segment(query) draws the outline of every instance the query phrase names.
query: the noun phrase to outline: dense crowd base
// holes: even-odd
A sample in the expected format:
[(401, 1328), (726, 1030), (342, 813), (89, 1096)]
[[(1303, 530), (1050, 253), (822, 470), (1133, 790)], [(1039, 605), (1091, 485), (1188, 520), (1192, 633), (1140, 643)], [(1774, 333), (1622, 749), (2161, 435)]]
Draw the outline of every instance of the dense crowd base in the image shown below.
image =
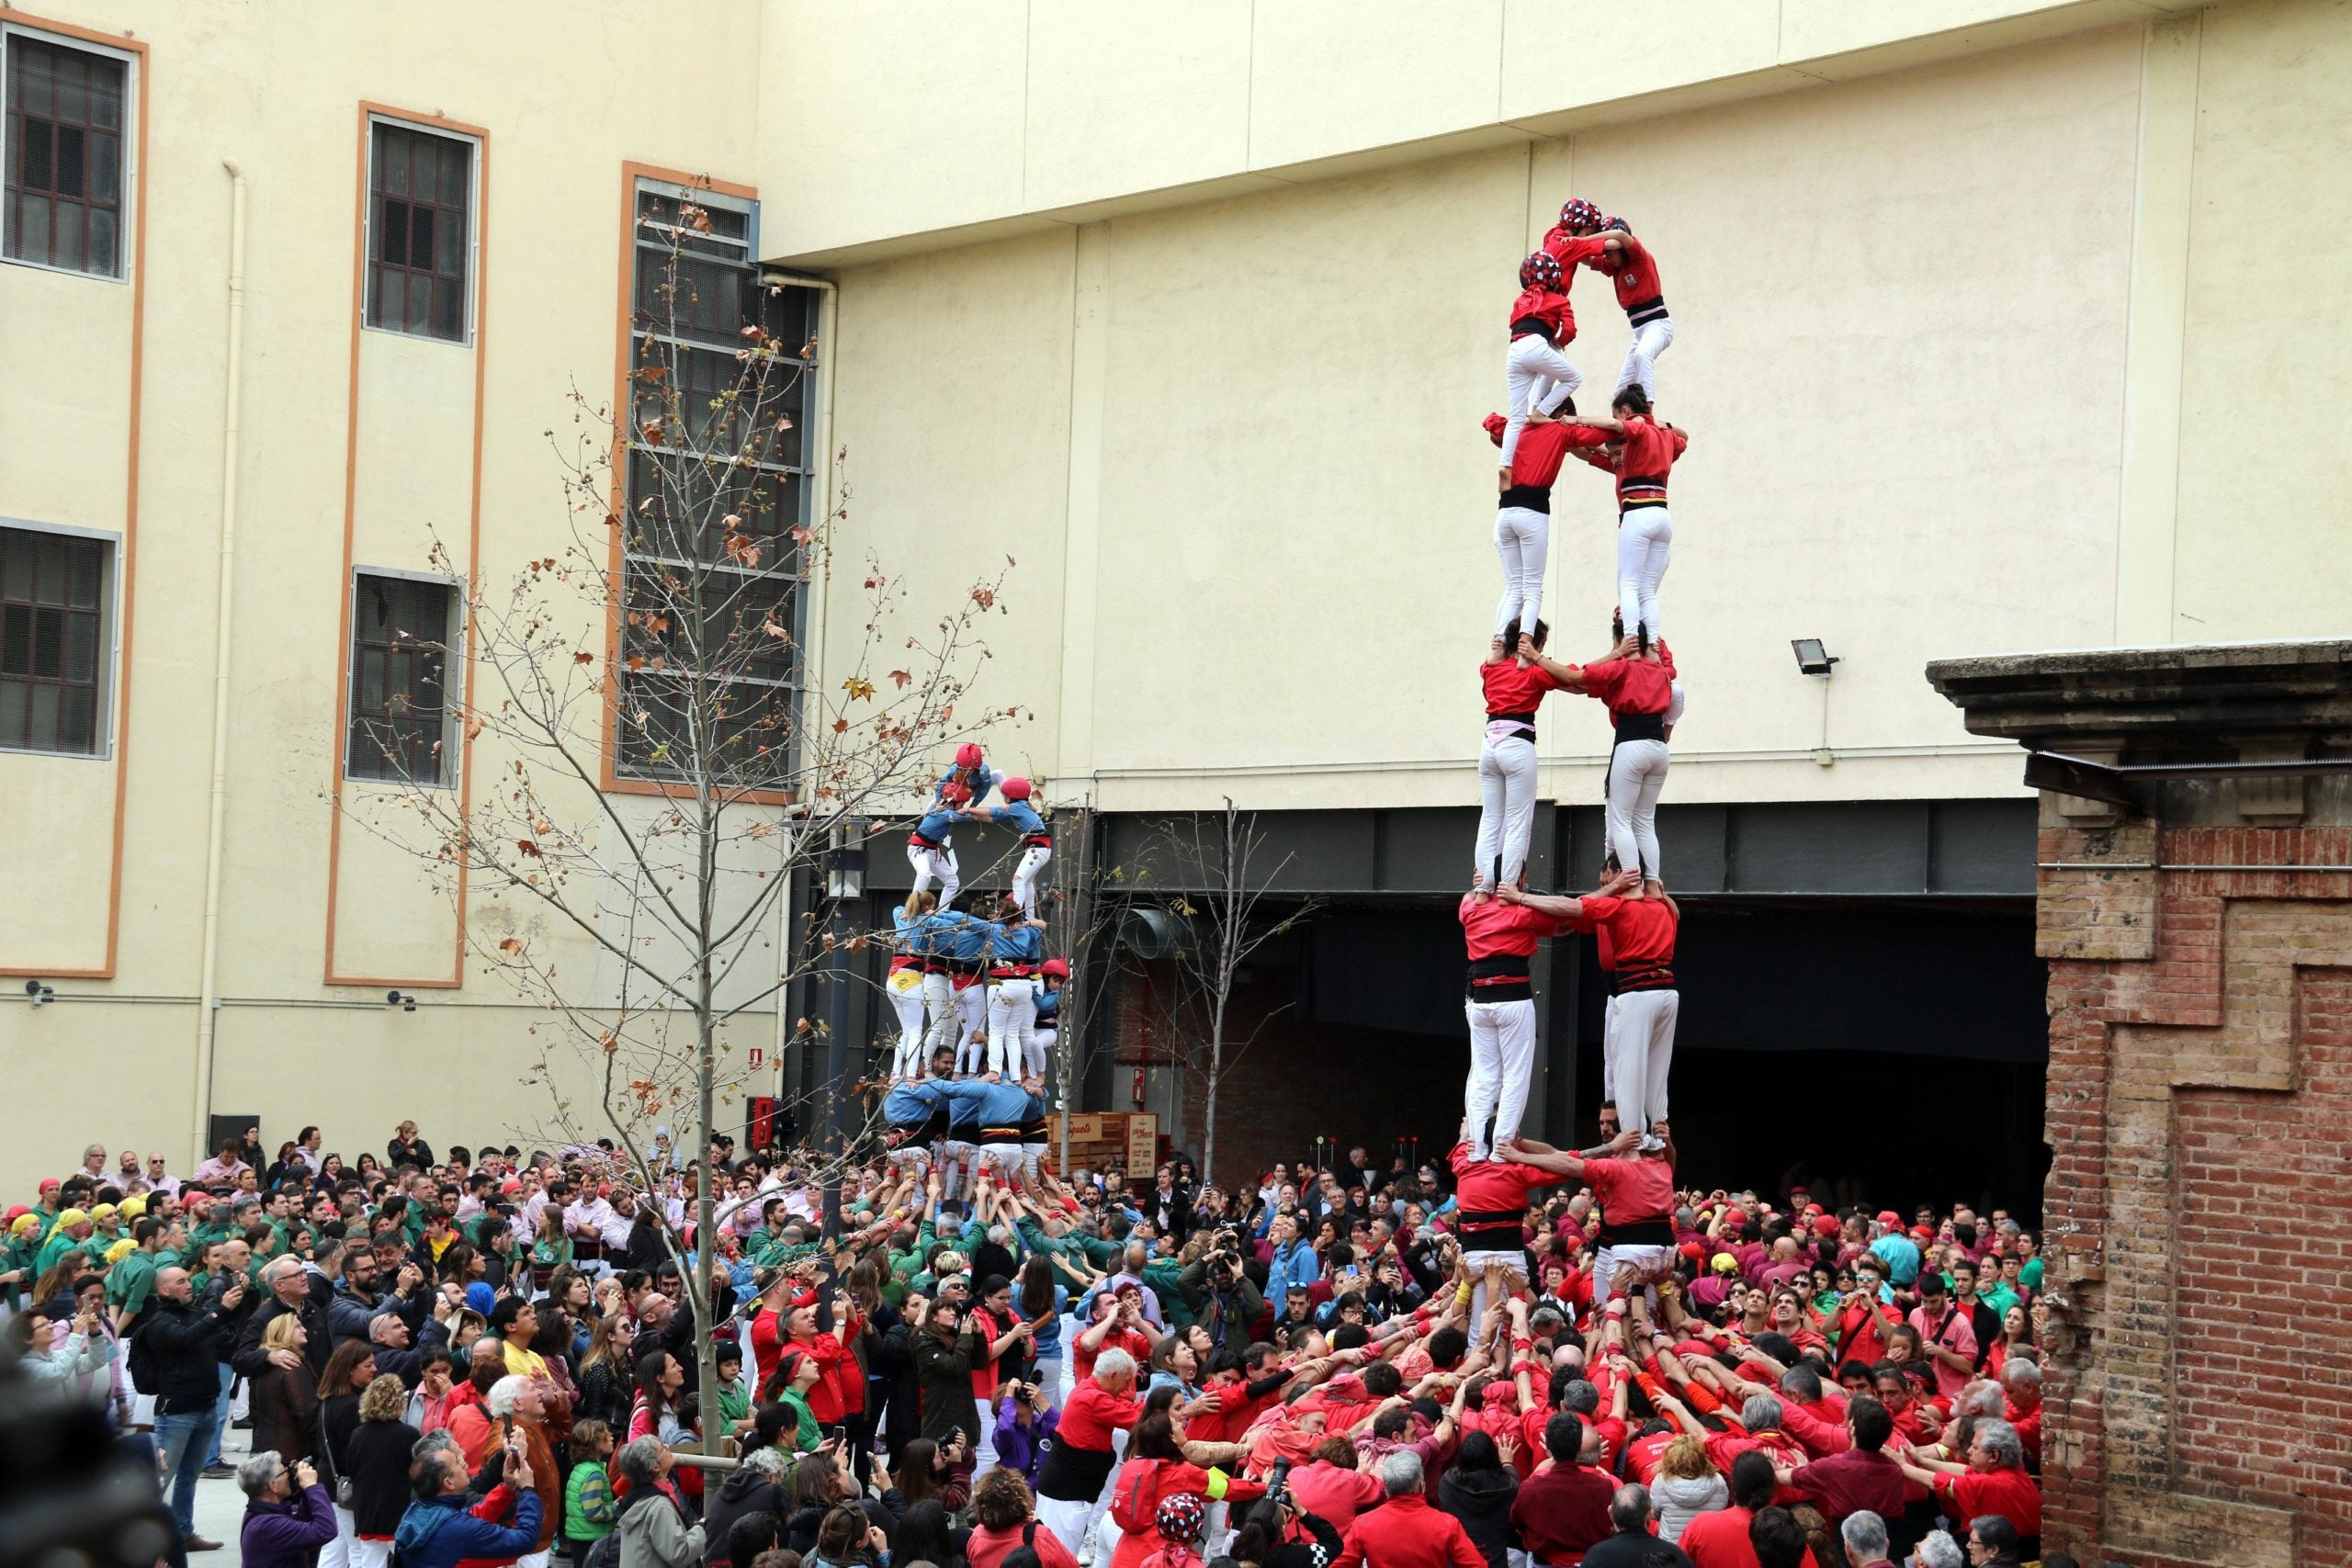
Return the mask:
[[(349, 1172), (311, 1135), (265, 1168), (231, 1148), (188, 1182), (102, 1152), (7, 1216), (7, 1335), (32, 1375), (101, 1408), (126, 1442), (158, 1456), (185, 1552), (213, 1546), (192, 1533), (193, 1492), (235, 1403), (251, 1420), (245, 1560), (345, 1568), (486, 1562), (906, 1568), (909, 1563), (1183, 1568), (1194, 1556), (1298, 1568), (1414, 1561), (1489, 1568), (1630, 1562), (2002, 1563), (2041, 1557), (2035, 1239), (2003, 1213), (1825, 1212), (1804, 1196), (1660, 1190), (1670, 1235), (1649, 1245), (1616, 1234), (1672, 1167), (1632, 1131), (1589, 1156), (1516, 1140), (1419, 1167), (1282, 1166), (1238, 1192), (1195, 1185), (1182, 1158), (1152, 1174), (981, 1168), (960, 1203), (935, 1172), (877, 1162), (846, 1179), (844, 1235), (823, 1240), (808, 1167), (715, 1146), (693, 1165), (666, 1149), (630, 1179), (608, 1150), (434, 1152), (409, 1130)], [(718, 1198), (712, 1301), (695, 1303), (690, 1200), (705, 1169)], [(697, 1323), (717, 1325), (718, 1384), (700, 1386)], [(697, 1450), (737, 1461), (706, 1472)]]

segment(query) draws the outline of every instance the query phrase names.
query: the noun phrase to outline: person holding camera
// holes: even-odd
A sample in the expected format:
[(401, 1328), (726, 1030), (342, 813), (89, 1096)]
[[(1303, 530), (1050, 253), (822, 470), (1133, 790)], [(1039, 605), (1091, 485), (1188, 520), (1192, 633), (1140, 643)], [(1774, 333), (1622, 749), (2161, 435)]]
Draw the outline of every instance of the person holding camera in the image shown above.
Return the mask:
[(995, 1466), (1018, 1473), (1025, 1483), (1035, 1484), (1046, 1452), (1058, 1426), (1059, 1413), (1048, 1404), (1045, 1389), (1035, 1381), (1013, 1378), (1001, 1387), (994, 1430)]
[(1177, 1292), (1193, 1312), (1195, 1321), (1208, 1332), (1213, 1349), (1241, 1349), (1250, 1343), (1252, 1327), (1265, 1312), (1265, 1299), (1246, 1271), (1238, 1232), (1229, 1227), (1217, 1232), (1214, 1247), (1181, 1270)]
[(290, 1469), (277, 1450), (265, 1449), (249, 1457), (238, 1469), (238, 1483), (248, 1499), (240, 1538), (241, 1561), (250, 1568), (313, 1568), (320, 1548), (336, 1537), (339, 1526), (334, 1512), (311, 1462), (298, 1459)]

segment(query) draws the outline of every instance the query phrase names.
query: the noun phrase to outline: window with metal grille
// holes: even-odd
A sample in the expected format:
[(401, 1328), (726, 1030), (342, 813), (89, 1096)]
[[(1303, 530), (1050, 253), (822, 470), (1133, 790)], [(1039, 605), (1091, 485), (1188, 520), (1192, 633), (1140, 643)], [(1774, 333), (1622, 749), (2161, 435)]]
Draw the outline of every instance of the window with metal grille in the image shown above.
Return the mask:
[[(638, 186), (631, 288), (630, 384), (626, 434), (622, 720), (618, 727), (618, 771), (634, 776), (673, 779), (691, 767), (726, 784), (785, 787), (792, 763), (791, 728), (800, 688), (804, 554), (795, 536), (809, 515), (804, 417), (810, 391), (816, 290), (763, 283), (756, 262), (757, 205), (649, 180)], [(745, 369), (746, 329), (756, 326), (782, 349), (756, 377)]]
[(0, 191), (0, 252), (6, 259), (108, 277), (121, 276), (124, 132), (129, 64), (115, 55), (66, 46), (10, 28), (0, 31), (0, 78), (5, 78), (5, 119), (0, 121), (0, 165), (5, 167), (5, 189)]
[(438, 786), (448, 783), (454, 761), (447, 740), (447, 678), (455, 589), (450, 583), (362, 572), (355, 578), (346, 773), (353, 778)]
[(112, 544), (107, 540), (21, 528), (0, 528), (0, 748), (96, 756), (106, 749), (103, 719), (112, 652), (108, 635)]
[(469, 140), (378, 120), (372, 128), (369, 166), (368, 267), (366, 322), (371, 327), (453, 341), (466, 339), (474, 143)]

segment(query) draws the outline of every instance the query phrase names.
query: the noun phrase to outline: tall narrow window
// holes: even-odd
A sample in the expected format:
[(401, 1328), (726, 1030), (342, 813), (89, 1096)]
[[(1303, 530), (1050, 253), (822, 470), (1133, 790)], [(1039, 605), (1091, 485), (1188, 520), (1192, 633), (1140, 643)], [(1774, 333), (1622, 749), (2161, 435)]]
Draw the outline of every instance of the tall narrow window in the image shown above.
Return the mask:
[(5, 121), (0, 123), (0, 166), (5, 166), (0, 248), (7, 259), (109, 277), (121, 276), (124, 136), (129, 63), (118, 55), (56, 43), (14, 28), (0, 31), (0, 54), (5, 61)]
[(362, 572), (354, 581), (347, 772), (351, 778), (441, 786), (448, 782), (455, 763), (447, 739), (447, 679), (455, 590), (452, 584)]
[(808, 503), (805, 415), (814, 367), (815, 289), (762, 281), (756, 261), (756, 204), (647, 179), (636, 190), (626, 438), (620, 772), (664, 779), (695, 774), (730, 787), (786, 789), (796, 752), (790, 739), (801, 678), (803, 550)]
[(379, 120), (372, 128), (369, 166), (368, 267), (366, 320), (368, 326), (452, 341), (466, 338), (474, 143), (469, 140)]
[(112, 653), (108, 634), (112, 545), (107, 540), (21, 528), (0, 527), (0, 748), (94, 755), (105, 750), (104, 712)]

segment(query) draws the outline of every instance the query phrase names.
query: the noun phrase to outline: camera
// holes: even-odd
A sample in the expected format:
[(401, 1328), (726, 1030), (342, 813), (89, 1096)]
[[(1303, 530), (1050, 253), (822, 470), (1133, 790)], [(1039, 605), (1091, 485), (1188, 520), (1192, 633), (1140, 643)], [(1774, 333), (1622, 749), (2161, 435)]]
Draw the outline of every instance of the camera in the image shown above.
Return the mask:
[(1267, 1498), (1278, 1504), (1287, 1503), (1287, 1480), (1294, 1461), (1286, 1458), (1277, 1461), (1272, 1469), (1266, 1490)]

